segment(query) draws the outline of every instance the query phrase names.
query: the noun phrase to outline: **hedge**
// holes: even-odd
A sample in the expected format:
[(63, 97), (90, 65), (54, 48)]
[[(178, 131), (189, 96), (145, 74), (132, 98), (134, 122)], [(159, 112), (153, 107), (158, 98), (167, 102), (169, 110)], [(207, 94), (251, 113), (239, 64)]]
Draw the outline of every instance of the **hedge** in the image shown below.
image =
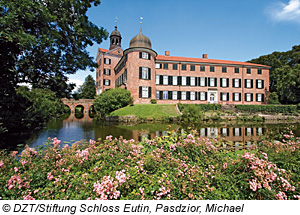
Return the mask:
[(295, 105), (235, 105), (235, 108), (241, 111), (250, 112), (255, 112), (272, 113), (289, 113), (297, 111), (297, 106)]

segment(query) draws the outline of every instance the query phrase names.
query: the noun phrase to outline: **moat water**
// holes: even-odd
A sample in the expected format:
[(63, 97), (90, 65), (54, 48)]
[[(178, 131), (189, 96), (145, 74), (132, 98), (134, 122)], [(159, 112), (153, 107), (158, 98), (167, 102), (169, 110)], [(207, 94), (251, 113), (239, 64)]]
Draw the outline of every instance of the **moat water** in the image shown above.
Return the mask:
[(200, 136), (212, 138), (223, 138), (223, 140), (230, 142), (230, 147), (238, 149), (251, 145), (252, 143), (264, 137), (264, 135), (277, 135), (284, 131), (288, 127), (293, 126), (293, 130), (296, 136), (300, 136), (300, 124), (280, 123), (274, 123), (270, 124), (266, 123), (184, 123), (180, 122), (168, 123), (136, 123), (128, 124), (105, 122), (100, 123), (95, 121), (87, 115), (76, 116), (72, 114), (63, 118), (52, 120), (41, 130), (32, 134), (30, 138), (27, 137), (17, 136), (13, 138), (13, 144), (9, 144), (5, 146), (1, 146), (1, 148), (8, 148), (12, 149), (17, 147), (22, 148), (26, 144), (31, 147), (36, 147), (46, 143), (47, 139), (56, 137), (64, 143), (70, 144), (83, 139), (87, 140), (91, 139), (95, 140), (104, 139), (110, 135), (117, 138), (121, 136), (126, 139), (132, 139), (139, 141), (145, 138), (153, 139), (156, 136), (161, 136), (167, 134), (168, 125), (172, 126), (169, 129), (178, 132), (183, 132), (192, 129), (197, 130)]

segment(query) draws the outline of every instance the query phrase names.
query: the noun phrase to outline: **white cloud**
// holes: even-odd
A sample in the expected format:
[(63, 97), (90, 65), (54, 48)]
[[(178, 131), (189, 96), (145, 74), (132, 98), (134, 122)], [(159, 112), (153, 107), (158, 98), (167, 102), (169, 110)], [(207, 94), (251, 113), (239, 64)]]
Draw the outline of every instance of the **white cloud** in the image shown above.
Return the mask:
[(267, 12), (271, 17), (273, 20), (278, 22), (285, 21), (289, 21), (296, 22), (300, 24), (300, 0), (290, 0), (288, 4), (285, 4), (281, 2), (275, 5), (273, 5), (268, 8), (267, 7)]
[(66, 82), (69, 84), (70, 83), (75, 83), (76, 85), (75, 90), (74, 88), (73, 92), (77, 91), (80, 86), (84, 83), (84, 81), (76, 79), (70, 79)]

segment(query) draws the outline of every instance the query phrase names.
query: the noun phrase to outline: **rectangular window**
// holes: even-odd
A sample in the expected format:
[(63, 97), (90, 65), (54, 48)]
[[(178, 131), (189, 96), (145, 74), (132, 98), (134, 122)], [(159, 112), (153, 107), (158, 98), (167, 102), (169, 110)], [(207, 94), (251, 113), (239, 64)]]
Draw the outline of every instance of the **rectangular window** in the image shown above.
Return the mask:
[(264, 80), (256, 80), (256, 88), (260, 89), (264, 88)]
[(200, 71), (205, 71), (205, 66), (200, 66)]
[(163, 69), (168, 69), (168, 64), (166, 63), (163, 64)]
[(190, 71), (195, 71), (195, 65), (190, 65)]
[(251, 93), (245, 93), (245, 101), (248, 101), (249, 102), (253, 100), (253, 94)]
[(163, 99), (166, 100), (168, 99), (168, 91), (163, 91)]
[(160, 98), (160, 91), (156, 91), (156, 99), (159, 100)]
[(160, 76), (158, 75), (156, 75), (156, 85), (159, 85), (160, 83)]
[(173, 84), (174, 85), (176, 85), (174, 86), (178, 85), (178, 76), (172, 76), (173, 82), (172, 80)]
[(235, 73), (239, 73), (239, 68), (236, 67), (235, 69)]
[(145, 59), (150, 59), (150, 57), (149, 53), (145, 52), (140, 52), (140, 58)]
[(155, 68), (157, 69), (161, 69), (162, 68), (162, 64), (158, 63), (155, 63)]
[(248, 88), (252, 88), (253, 86), (252, 87), (253, 83), (253, 80), (251, 79), (245, 79), (245, 87)]
[(163, 85), (168, 85), (168, 76), (163, 76)]
[(247, 74), (251, 74), (251, 68), (247, 68)]
[(110, 86), (110, 80), (106, 79), (104, 79), (104, 85), (106, 86)]
[(182, 64), (182, 70), (186, 70), (186, 66), (188, 66), (186, 64)]
[(110, 74), (111, 70), (109, 69), (104, 69), (103, 71), (104, 75), (110, 75), (111, 73)]
[(151, 79), (150, 76), (151, 78), (150, 72), (150, 68), (144, 67), (139, 67), (139, 71), (140, 69), (139, 74), (139, 78), (142, 79), (150, 80)]
[(187, 92), (183, 91), (181, 93), (181, 100), (186, 100), (186, 93)]
[(148, 90), (150, 89), (147, 87), (142, 87), (142, 98), (148, 98), (149, 94)]
[(215, 67), (214, 66), (210, 66), (210, 72), (215, 72)]
[(263, 102), (264, 100), (264, 94), (257, 93), (256, 96), (256, 101), (259, 102)]
[(195, 100), (196, 99), (195, 92), (190, 92), (190, 100)]
[(209, 78), (209, 86), (214, 87), (216, 87), (216, 78)]
[(238, 88), (242, 87), (240, 85), (241, 79), (233, 79), (233, 87)]
[(222, 67), (222, 73), (227, 73), (227, 67)]
[(257, 72), (257, 74), (262, 74), (262, 69), (258, 69)]
[(227, 128), (222, 128), (221, 132), (223, 136), (228, 136), (228, 135), (229, 131), (228, 133)]
[(240, 93), (233, 93), (233, 100), (236, 101), (240, 101)]
[(221, 93), (221, 97), (222, 101), (229, 101), (227, 100), (228, 96), (228, 93)]
[(190, 77), (190, 86), (195, 86), (196, 84), (195, 77)]
[(206, 93), (204, 92), (200, 92), (200, 99), (201, 101), (205, 101), (206, 99)]
[(177, 100), (177, 91), (173, 91), (172, 94), (172, 98), (173, 100)]
[(228, 87), (227, 83), (228, 81), (228, 79), (226, 78), (221, 78), (221, 82), (222, 86), (220, 87)]
[(104, 64), (111, 64), (111, 59), (105, 58), (104, 59)]
[(205, 77), (200, 77), (200, 86), (204, 87), (205, 85), (206, 87), (205, 78)]
[(240, 136), (240, 128), (234, 128), (234, 136)]
[(187, 84), (186, 77), (184, 76), (182, 76), (182, 86), (186, 86)]
[(178, 68), (178, 64), (173, 64), (173, 70), (177, 70)]

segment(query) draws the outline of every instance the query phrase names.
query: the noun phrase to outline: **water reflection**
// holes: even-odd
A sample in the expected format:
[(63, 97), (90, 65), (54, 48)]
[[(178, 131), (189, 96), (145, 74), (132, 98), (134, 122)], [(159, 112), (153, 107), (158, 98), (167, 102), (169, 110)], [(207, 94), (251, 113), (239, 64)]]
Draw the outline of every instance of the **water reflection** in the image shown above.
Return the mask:
[[(121, 136), (126, 139), (133, 139), (140, 142), (143, 138), (153, 139), (157, 136), (162, 136), (167, 134), (168, 123), (160, 123), (124, 124), (105, 122), (98, 123), (92, 120), (94, 119), (89, 114), (85, 114), (79, 117), (73, 114), (72, 114), (62, 119), (53, 120), (41, 131), (37, 133), (27, 140), (22, 141), (32, 147), (35, 147), (44, 143), (45, 143), (48, 137), (52, 138), (56, 137), (64, 142), (69, 142), (69, 144), (84, 139), (88, 140), (92, 139), (96, 140), (103, 139), (110, 135), (117, 138)], [(187, 131), (189, 127), (197, 130), (200, 136), (211, 138), (217, 138), (221, 140), (218, 147), (231, 147), (237, 149), (244, 148), (251, 145), (255, 141), (259, 140), (263, 135), (270, 131), (279, 134), (287, 124), (277, 124), (271, 125), (267, 124), (251, 125), (238, 125), (232, 124), (222, 125), (200, 124), (184, 124), (178, 123), (176, 124), (169, 125), (169, 130), (172, 130), (176, 132), (180, 132)], [(295, 128), (297, 137), (299, 135), (299, 123)]]

